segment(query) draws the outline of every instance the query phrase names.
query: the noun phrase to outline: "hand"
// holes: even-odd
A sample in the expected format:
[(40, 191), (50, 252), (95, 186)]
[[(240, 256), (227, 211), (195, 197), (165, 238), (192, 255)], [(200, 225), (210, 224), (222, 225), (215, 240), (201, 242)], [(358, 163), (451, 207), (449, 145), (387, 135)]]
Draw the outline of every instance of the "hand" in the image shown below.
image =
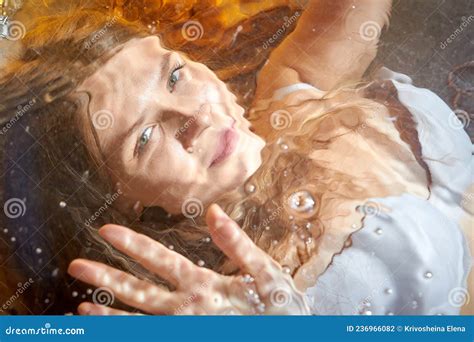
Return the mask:
[[(99, 234), (116, 248), (134, 259), (147, 269), (171, 283), (177, 288), (173, 292), (101, 263), (77, 258), (70, 265), (68, 271), (70, 275), (80, 280), (98, 287), (105, 287), (111, 290), (116, 298), (128, 305), (150, 314), (183, 314), (188, 315), (205, 314), (209, 315), (228, 314), (238, 314), (305, 315), (310, 313), (304, 295), (296, 288), (290, 275), (283, 272), (281, 266), (255, 244), (217, 205), (212, 204), (207, 212), (206, 219), (213, 241), (229, 258), (239, 266), (242, 274), (237, 276), (226, 276), (196, 265), (180, 254), (170, 250), (158, 242), (127, 228), (115, 225), (107, 225), (99, 230)], [(131, 314), (126, 312), (91, 303), (82, 303), (78, 309), (80, 314), (104, 315)]]

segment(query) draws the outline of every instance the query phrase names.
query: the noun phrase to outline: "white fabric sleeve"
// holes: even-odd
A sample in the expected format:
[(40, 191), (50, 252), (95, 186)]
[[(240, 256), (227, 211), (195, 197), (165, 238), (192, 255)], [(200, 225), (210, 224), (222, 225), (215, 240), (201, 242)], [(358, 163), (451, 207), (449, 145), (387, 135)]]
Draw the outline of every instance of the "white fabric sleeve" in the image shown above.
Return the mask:
[(318, 279), (315, 286), (307, 289), (306, 294), (311, 304), (313, 314), (322, 315), (350, 315), (363, 314), (386, 315), (410, 315), (459, 314), (460, 307), (466, 302), (469, 296), (466, 289), (467, 276), (471, 267), (471, 256), (463, 234), (455, 222), (449, 219), (440, 211), (427, 201), (411, 195), (373, 199), (379, 205), (376, 215), (366, 217), (363, 228), (352, 235), (352, 246), (347, 248), (340, 254), (334, 256), (332, 263)]

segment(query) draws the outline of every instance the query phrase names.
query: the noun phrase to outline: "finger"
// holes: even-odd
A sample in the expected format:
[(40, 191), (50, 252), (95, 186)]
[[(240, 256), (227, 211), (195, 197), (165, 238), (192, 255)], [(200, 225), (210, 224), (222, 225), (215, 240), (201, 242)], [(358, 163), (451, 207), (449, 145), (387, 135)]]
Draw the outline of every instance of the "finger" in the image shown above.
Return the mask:
[(121, 301), (128, 305), (149, 313), (164, 313), (173, 311), (173, 307), (172, 303), (176, 295), (147, 282), (121, 271), (100, 263), (83, 259), (76, 259), (69, 264), (68, 272), (70, 275), (82, 281), (97, 287), (104, 287), (103, 291), (111, 292), (109, 295), (112, 301), (116, 297)]
[(249, 238), (247, 234), (231, 219), (226, 214), (218, 205), (212, 204), (209, 208), (206, 215), (206, 221), (210, 230), (212, 238), (218, 247), (233, 261), (242, 269), (250, 273), (255, 277), (260, 276), (264, 277), (268, 275), (269, 270), (274, 269), (274, 261)]
[(143, 315), (139, 313), (137, 313), (129, 312), (113, 308), (111, 308), (107, 306), (96, 304), (88, 302), (84, 302), (79, 305), (78, 309), (78, 313), (81, 315)]
[(147, 269), (163, 278), (179, 288), (179, 287), (187, 282), (193, 272), (201, 272), (202, 269), (177, 252), (172, 251), (158, 242), (142, 234), (139, 234), (128, 228), (116, 225), (106, 225), (99, 230), (99, 234), (116, 248), (134, 259)]

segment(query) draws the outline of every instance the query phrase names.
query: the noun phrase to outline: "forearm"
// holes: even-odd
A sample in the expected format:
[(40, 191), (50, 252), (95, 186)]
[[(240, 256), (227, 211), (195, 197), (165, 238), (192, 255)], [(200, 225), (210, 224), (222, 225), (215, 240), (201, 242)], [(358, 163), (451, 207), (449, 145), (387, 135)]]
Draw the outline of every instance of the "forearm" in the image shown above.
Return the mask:
[[(391, 0), (362, 0), (358, 1), (346, 0), (331, 1), (326, 0), (310, 1), (299, 21), (297, 27), (271, 55), (270, 62), (262, 73), (274, 74), (276, 67), (288, 73), (297, 72), (300, 81), (310, 83), (324, 90), (332, 89), (339, 84), (353, 80), (359, 80), (376, 54), (379, 31), (388, 21), (388, 16), (391, 5)], [(365, 29), (370, 29), (366, 33)]]

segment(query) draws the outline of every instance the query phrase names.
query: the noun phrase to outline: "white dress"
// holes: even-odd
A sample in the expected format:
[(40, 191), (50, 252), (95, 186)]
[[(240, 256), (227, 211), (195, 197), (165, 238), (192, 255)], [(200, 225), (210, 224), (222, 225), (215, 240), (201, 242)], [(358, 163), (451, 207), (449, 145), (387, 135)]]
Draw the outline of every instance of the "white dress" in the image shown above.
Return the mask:
[[(466, 211), (473, 212), (472, 203), (466, 204), (464, 196), (473, 182), (473, 146), (462, 125), (450, 108), (433, 92), (413, 86), (408, 76), (382, 68), (376, 78), (392, 80), (397, 89), (400, 102), (411, 112), (416, 123), (424, 159), (432, 176), (431, 194), (428, 200), (408, 194), (400, 196), (371, 199), (381, 207), (389, 209), (365, 218), (363, 228), (352, 235), (352, 245), (334, 257), (329, 267), (306, 292), (314, 315), (352, 315), (356, 314), (401, 315), (459, 314), (460, 308), (469, 298), (466, 286), (472, 260), (466, 239), (458, 223), (469, 215)], [(293, 92), (314, 87), (304, 82), (277, 90), (271, 100), (279, 100)]]

